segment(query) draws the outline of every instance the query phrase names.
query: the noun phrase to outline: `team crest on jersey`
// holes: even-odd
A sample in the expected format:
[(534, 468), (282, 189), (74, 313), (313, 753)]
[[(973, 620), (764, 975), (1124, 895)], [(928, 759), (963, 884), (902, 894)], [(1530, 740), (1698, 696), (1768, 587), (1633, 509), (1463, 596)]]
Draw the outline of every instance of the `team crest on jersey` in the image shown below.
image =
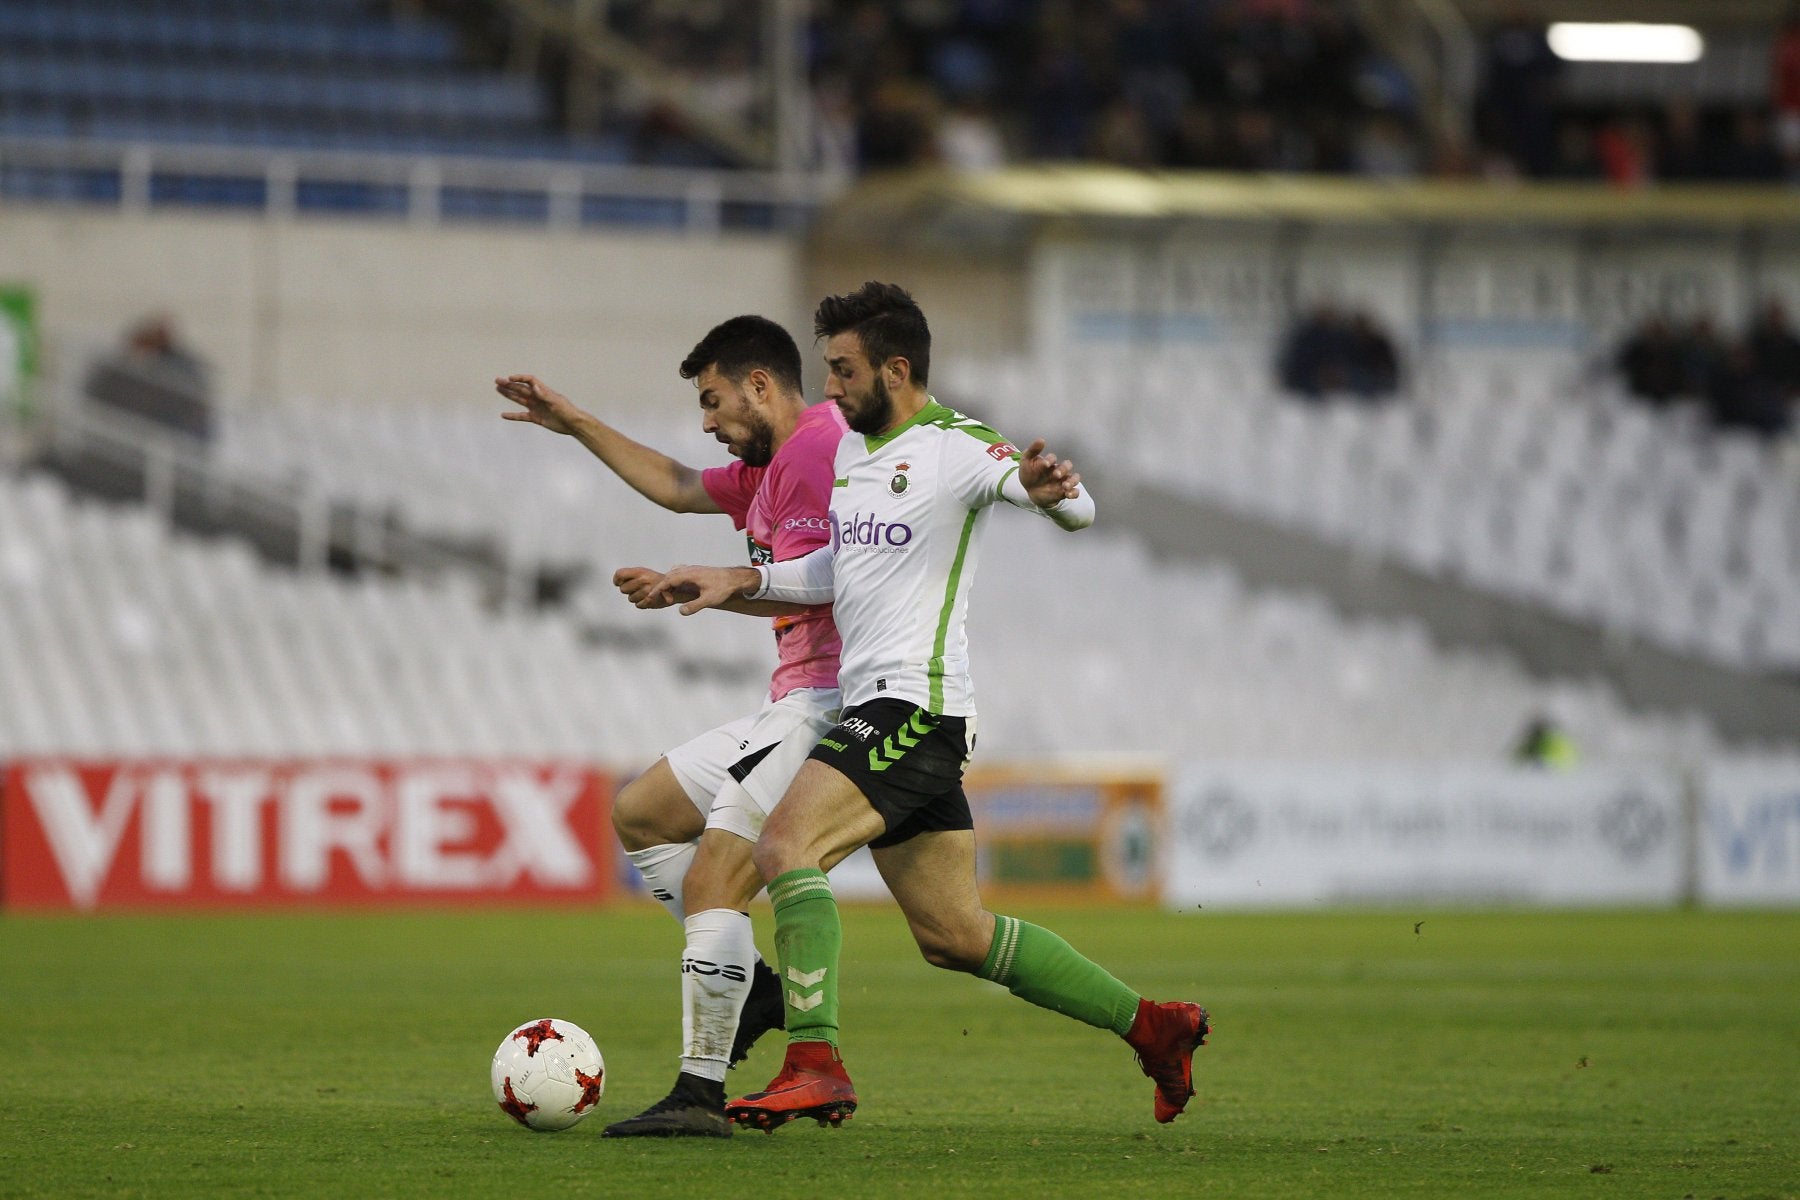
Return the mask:
[(1003, 440), (989, 445), (986, 451), (988, 455), (999, 461), (1004, 461), (1011, 457), (1017, 457), (1019, 453), (1013, 445)]
[(910, 469), (910, 463), (902, 462), (897, 465), (896, 473), (889, 482), (889, 489), (892, 495), (899, 496), (906, 491), (910, 483), (909, 477), (904, 473)]

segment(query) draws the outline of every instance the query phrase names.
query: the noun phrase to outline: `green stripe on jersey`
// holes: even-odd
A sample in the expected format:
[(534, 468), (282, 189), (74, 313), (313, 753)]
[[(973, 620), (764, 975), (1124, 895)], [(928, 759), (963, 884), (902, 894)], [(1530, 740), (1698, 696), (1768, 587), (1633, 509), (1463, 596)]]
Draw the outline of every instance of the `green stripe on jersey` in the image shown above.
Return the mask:
[(865, 435), (865, 449), (867, 453), (872, 454), (915, 426), (939, 423), (939, 414), (949, 411), (928, 396), (926, 404), (908, 420), (890, 431), (877, 435)]
[(996, 498), (1002, 498), (1004, 485), (1019, 469), (1019, 464), (1016, 462), (1001, 478), (995, 488), (995, 494)]
[(960, 580), (973, 529), (979, 510), (971, 509), (966, 515), (954, 561), (948, 578), (943, 605), (941, 609), (934, 642), (933, 655), (928, 664), (928, 674), (930, 681), (930, 711), (934, 716), (943, 713), (943, 697), (944, 653)]
[(929, 405), (920, 414), (925, 423), (944, 429), (958, 429), (988, 444), (1005, 440), (999, 433), (979, 420), (945, 406), (932, 399)]
[(838, 488), (847, 487), (850, 481), (846, 478), (838, 478), (834, 480), (833, 487)]

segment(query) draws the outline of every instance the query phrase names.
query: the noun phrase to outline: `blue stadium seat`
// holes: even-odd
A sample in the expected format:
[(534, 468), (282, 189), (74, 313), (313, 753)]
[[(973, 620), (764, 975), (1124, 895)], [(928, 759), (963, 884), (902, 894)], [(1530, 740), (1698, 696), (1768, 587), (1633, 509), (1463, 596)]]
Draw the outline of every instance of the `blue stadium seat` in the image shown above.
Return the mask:
[[(361, 0), (0, 0), (0, 136), (52, 141), (68, 139), (553, 159), (582, 163), (625, 163), (633, 158), (625, 138), (572, 139), (554, 129), (550, 105), (535, 81), (460, 66), (457, 31), (447, 22), (429, 18), (396, 18)], [(117, 175), (13, 173), (3, 194), (102, 200), (119, 192)], [(159, 179), (152, 188), (156, 202), (215, 204), (254, 203), (254, 190), (215, 180)], [(542, 220), (544, 200), (472, 191), (445, 198), (447, 214)], [(304, 188), (302, 207), (382, 212), (405, 208), (404, 190)], [(584, 218), (639, 224), (679, 223), (670, 206), (616, 204), (584, 213)]]

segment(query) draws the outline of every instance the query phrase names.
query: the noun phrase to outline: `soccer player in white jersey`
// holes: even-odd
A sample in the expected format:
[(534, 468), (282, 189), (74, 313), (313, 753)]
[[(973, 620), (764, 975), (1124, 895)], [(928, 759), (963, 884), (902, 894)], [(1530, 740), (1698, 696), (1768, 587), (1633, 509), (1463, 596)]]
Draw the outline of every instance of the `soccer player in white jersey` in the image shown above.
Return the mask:
[[(745, 909), (762, 884), (749, 855), (754, 833), (822, 732), (837, 719), (838, 639), (828, 606), (743, 600), (733, 610), (773, 618), (779, 658), (763, 710), (702, 734), (670, 751), (617, 796), (612, 818), (621, 843), (657, 898), (684, 925), (686, 944), (682, 960), (684, 1036), (682, 1073), (670, 1101), (606, 1131), (613, 1136), (726, 1136), (732, 1130), (723, 1113), (725, 1073), (763, 1033), (782, 1024), (781, 985), (757, 956)], [(502, 415), (574, 437), (649, 500), (676, 512), (728, 514), (749, 539), (751, 561), (777, 561), (805, 553), (825, 540), (833, 454), (846, 429), (837, 406), (804, 402), (799, 350), (786, 330), (763, 317), (741, 316), (722, 323), (697, 344), (679, 369), (698, 389), (703, 429), (728, 446), (737, 461), (725, 467), (695, 470), (620, 434), (529, 374), (497, 379), (497, 391), (523, 408)], [(641, 589), (630, 568), (614, 576), (627, 595)]]
[(840, 920), (826, 870), (867, 844), (928, 962), (1002, 983), (1016, 996), (1124, 1037), (1155, 1084), (1155, 1120), (1173, 1121), (1192, 1095), (1192, 1055), (1210, 1030), (1199, 1004), (1145, 1000), (1048, 930), (985, 909), (976, 890), (973, 820), (961, 783), (975, 722), (964, 622), (984, 529), (994, 501), (1003, 500), (1075, 531), (1092, 523), (1095, 508), (1072, 465), (1046, 453), (1040, 439), (1022, 454), (989, 427), (937, 403), (926, 391), (931, 335), (921, 310), (899, 286), (870, 282), (849, 295), (825, 298), (815, 314), (815, 334), (826, 339), (827, 397), (842, 407), (851, 431), (839, 446), (831, 507), (832, 540), (802, 558), (748, 568), (677, 567), (646, 593), (646, 603), (679, 598), (683, 614), (751, 598), (833, 604), (840, 635), (843, 716), (819, 741), (764, 825), (752, 855), (774, 903), (789, 1045), (783, 1068), (767, 1088), (726, 1105), (733, 1121), (767, 1130), (801, 1116), (835, 1124), (856, 1109), (856, 1094), (838, 1052)]

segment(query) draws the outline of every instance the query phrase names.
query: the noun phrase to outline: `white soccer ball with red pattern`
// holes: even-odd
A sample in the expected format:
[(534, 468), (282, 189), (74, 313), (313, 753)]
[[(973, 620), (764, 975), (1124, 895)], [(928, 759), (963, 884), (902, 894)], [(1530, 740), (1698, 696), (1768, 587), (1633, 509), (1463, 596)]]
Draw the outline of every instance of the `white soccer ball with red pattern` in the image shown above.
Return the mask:
[(596, 1106), (604, 1091), (604, 1062), (597, 1044), (587, 1032), (570, 1022), (546, 1018), (525, 1023), (510, 1033), (497, 1049), (491, 1067), (492, 1094), (502, 1111), (530, 1129), (545, 1131), (565, 1130), (585, 1118)]

